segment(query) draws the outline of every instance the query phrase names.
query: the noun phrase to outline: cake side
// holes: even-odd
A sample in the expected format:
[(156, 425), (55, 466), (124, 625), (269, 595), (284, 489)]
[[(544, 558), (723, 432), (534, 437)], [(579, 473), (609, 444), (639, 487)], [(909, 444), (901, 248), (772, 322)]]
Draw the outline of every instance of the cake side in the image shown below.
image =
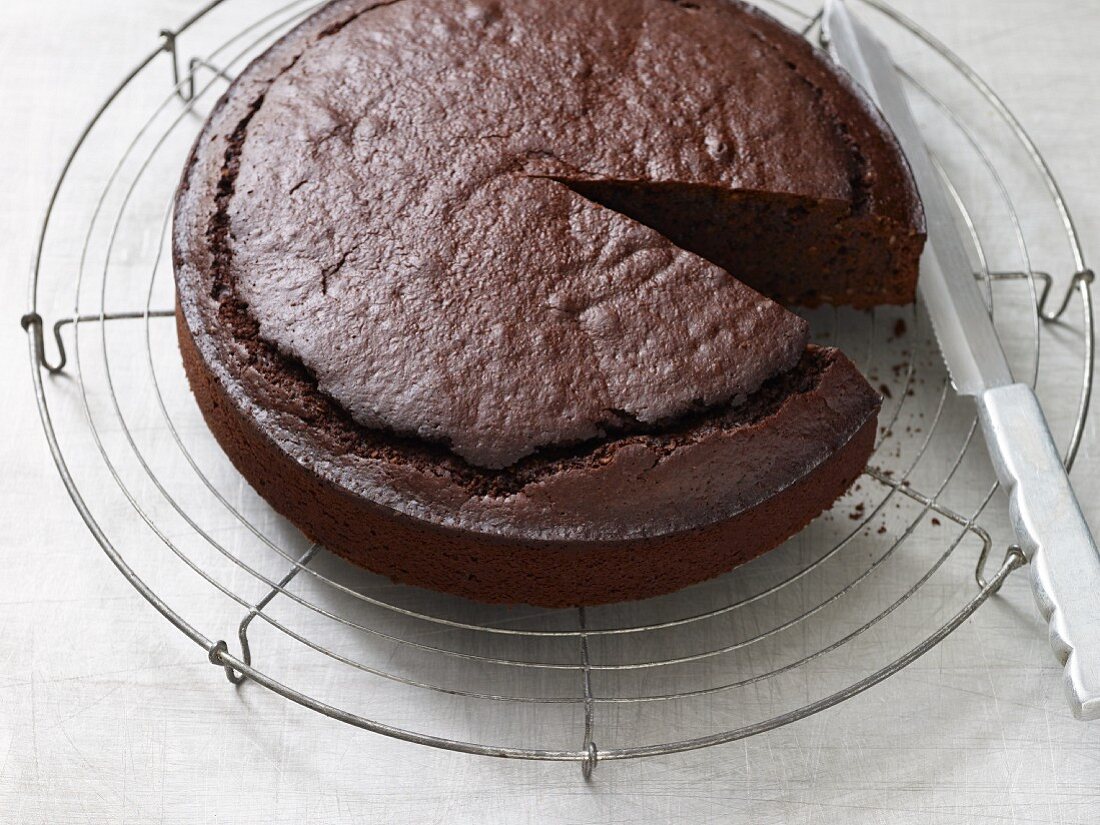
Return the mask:
[[(831, 434), (832, 449), (811, 448), (824, 458), (817, 463), (805, 456), (799, 471), (788, 465), (786, 480), (775, 478), (763, 498), (722, 519), (702, 521), (699, 526), (645, 537), (609, 533), (603, 537), (534, 538), (430, 523), (383, 506), (327, 478), (253, 417), (244, 413), (210, 372), (180, 315), (177, 322), (185, 370), (206, 423), (233, 464), (274, 509), (292, 521), (310, 538), (354, 563), (398, 581), (488, 602), (521, 603), (553, 607), (602, 604), (661, 595), (721, 574), (779, 545), (832, 505), (858, 477), (875, 445), (878, 399), (869, 390), (862, 396), (867, 409), (862, 420), (846, 416), (852, 429)], [(743, 432), (744, 441), (762, 450), (790, 451), (791, 441), (814, 441), (823, 414), (834, 404), (845, 410), (853, 404), (852, 389), (867, 386), (853, 366), (840, 353), (828, 353), (825, 366), (814, 378), (812, 391), (801, 393)], [(551, 497), (556, 489), (597, 491), (602, 506), (623, 501), (614, 484), (623, 480), (622, 465), (606, 471), (605, 455), (579, 460), (531, 485), (536, 495)], [(680, 462), (708, 461), (709, 444), (704, 440), (696, 447), (675, 451)], [(724, 458), (744, 468), (744, 450), (736, 449)], [(484, 499), (508, 508), (508, 496), (488, 496)], [(639, 480), (628, 475), (628, 495), (637, 490)], [(760, 496), (759, 486), (748, 486), (746, 498)], [(772, 438), (754, 437), (753, 431), (772, 430)], [(477, 507), (466, 490), (456, 491)], [(642, 518), (644, 509), (629, 515)]]

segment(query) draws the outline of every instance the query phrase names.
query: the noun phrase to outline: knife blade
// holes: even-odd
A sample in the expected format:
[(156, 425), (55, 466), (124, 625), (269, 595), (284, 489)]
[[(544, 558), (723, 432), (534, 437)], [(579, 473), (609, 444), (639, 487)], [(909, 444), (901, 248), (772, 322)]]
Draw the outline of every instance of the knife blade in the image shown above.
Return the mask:
[(922, 257), (918, 289), (926, 307), (953, 385), (960, 395), (975, 397), (984, 438), (997, 476), (1009, 494), (1009, 508), (1014, 530), (1030, 564), (1032, 585), (1041, 614), (1048, 621), (1051, 645), (1064, 668), (1064, 680), (1073, 714), (1082, 719), (1100, 719), (1100, 554), (1078, 503), (1037, 398), (1029, 385), (1015, 382), (990, 315), (979, 290), (949, 196), (931, 158), (907, 99), (900, 75), (886, 47), (868, 27), (850, 12), (843, 0), (826, 0), (823, 25), (832, 55), (876, 103), (895, 134), (909, 163), (927, 214), (928, 243)]

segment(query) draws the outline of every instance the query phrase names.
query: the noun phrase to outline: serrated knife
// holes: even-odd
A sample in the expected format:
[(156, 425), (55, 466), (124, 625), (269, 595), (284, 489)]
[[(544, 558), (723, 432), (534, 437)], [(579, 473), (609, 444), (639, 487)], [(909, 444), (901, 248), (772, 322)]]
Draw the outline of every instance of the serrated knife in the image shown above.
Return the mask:
[(960, 395), (974, 397), (988, 450), (998, 477), (1008, 493), (1011, 519), (1020, 545), (1029, 559), (1033, 589), (1041, 615), (1048, 621), (1051, 646), (1064, 668), (1064, 681), (1074, 715), (1081, 719), (1100, 719), (1100, 555), (1078, 503), (1037, 398), (1028, 384), (1015, 382), (974, 275), (951, 204), (910, 109), (900, 76), (886, 48), (867, 26), (850, 13), (843, 0), (826, 0), (823, 25), (832, 55), (873, 98), (896, 135), (909, 162), (927, 214), (928, 244), (922, 258), (919, 286), (954, 387)]

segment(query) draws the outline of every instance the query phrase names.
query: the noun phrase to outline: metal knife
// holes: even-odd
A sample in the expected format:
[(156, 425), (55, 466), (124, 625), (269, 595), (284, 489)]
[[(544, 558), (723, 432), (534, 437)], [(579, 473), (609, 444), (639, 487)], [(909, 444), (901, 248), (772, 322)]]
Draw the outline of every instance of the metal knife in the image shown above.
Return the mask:
[(912, 169), (927, 214), (928, 244), (922, 258), (919, 286), (956, 392), (975, 398), (982, 430), (997, 475), (1010, 497), (1010, 516), (1020, 545), (1029, 558), (1033, 589), (1041, 615), (1048, 621), (1051, 646), (1065, 669), (1064, 680), (1073, 713), (1079, 719), (1100, 719), (1100, 555), (1078, 503), (1037, 398), (1028, 384), (1015, 382), (974, 276), (951, 204), (910, 109), (900, 77), (887, 49), (868, 27), (851, 14), (843, 0), (826, 0), (823, 24), (832, 55), (874, 99), (897, 136)]

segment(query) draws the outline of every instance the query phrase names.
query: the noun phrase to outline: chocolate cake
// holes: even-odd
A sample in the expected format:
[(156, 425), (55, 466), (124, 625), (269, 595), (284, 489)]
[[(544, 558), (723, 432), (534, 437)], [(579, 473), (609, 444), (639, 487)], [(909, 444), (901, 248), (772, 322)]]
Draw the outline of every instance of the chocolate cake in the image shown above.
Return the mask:
[(808, 345), (808, 324), (783, 305), (907, 303), (913, 298), (924, 224), (914, 185), (896, 143), (863, 94), (804, 40), (752, 7), (728, 1), (612, 0), (578, 4), (551, 0), (336, 0), (295, 29), (246, 69), (221, 99), (195, 144), (178, 193), (174, 229), (180, 346), (192, 388), (212, 431), (241, 472), (278, 511), (332, 551), (394, 579), (484, 600), (560, 606), (654, 596), (718, 574), (779, 544), (828, 507), (859, 475), (873, 446), (879, 399), (842, 353)]

